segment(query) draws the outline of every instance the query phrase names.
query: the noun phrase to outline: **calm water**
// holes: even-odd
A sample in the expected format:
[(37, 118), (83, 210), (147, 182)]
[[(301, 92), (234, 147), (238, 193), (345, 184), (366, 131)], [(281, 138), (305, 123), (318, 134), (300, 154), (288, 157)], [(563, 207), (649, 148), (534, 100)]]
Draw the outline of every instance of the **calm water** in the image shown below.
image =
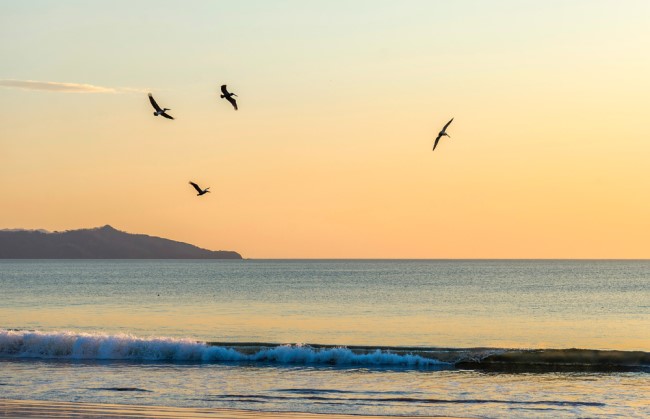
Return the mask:
[[(650, 415), (650, 368), (636, 368), (623, 372), (586, 372), (568, 367), (559, 372), (487, 372), (459, 368), (454, 362), (514, 351), (505, 349), (576, 348), (650, 352), (650, 261), (244, 261), (0, 261), (0, 394), (11, 398), (277, 410), (349, 413), (537, 417), (618, 415), (622, 417)], [(313, 344), (344, 346), (365, 345), (371, 348), (321, 348)]]

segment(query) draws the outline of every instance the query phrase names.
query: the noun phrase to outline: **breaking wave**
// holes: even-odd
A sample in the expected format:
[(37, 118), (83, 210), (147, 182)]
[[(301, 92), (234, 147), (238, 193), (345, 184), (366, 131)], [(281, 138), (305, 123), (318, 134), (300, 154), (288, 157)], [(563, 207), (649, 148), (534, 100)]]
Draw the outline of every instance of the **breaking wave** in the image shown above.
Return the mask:
[(48, 332), (0, 329), (0, 358), (21, 358), (102, 361), (133, 361), (218, 363), (231, 362), (268, 363), (287, 365), (321, 365), (379, 367), (395, 367), (421, 369), (476, 369), (496, 371), (639, 371), (650, 372), (650, 353), (639, 351), (609, 351), (582, 349), (550, 349), (528, 350), (484, 348), (443, 348), (348, 346), (298, 344), (240, 343), (220, 343), (200, 342), (190, 339), (158, 337), (143, 338), (125, 334), (111, 335), (98, 333)]
[(364, 353), (356, 353), (351, 349), (343, 347), (331, 347), (325, 348), (299, 344), (264, 346), (252, 351), (250, 347), (232, 347), (199, 342), (189, 339), (164, 338), (160, 337), (142, 338), (126, 335), (110, 335), (90, 333), (22, 331), (1, 330), (0, 335), (0, 357), (83, 360), (112, 360), (215, 363), (222, 362), (264, 362), (284, 364), (311, 364), (432, 367), (443, 364), (440, 360), (409, 354), (398, 354), (378, 349)]

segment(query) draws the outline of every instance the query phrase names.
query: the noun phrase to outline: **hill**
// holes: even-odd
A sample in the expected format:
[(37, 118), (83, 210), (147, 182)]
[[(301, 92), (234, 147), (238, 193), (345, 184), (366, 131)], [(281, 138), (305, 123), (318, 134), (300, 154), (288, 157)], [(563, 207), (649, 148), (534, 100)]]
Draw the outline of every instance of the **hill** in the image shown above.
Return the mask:
[(100, 228), (72, 230), (61, 232), (46, 232), (42, 230), (0, 230), (0, 259), (242, 259), (241, 255), (233, 251), (213, 251), (200, 248), (190, 244), (142, 234), (132, 234), (118, 230), (107, 225)]

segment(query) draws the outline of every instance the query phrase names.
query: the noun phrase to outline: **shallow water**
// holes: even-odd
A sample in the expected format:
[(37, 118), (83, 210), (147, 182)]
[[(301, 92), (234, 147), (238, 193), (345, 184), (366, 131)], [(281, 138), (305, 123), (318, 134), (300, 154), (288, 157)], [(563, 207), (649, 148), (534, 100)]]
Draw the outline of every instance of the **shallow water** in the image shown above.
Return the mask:
[(621, 417), (647, 417), (650, 413), (650, 379), (647, 374), (635, 373), (596, 374), (572, 373), (522, 374), (488, 374), (472, 371), (431, 371), (372, 368), (351, 368), (230, 364), (190, 364), (164, 365), (153, 363), (30, 361), (0, 361), (0, 381), (4, 397), (110, 403), (165, 405), (181, 407), (222, 407), (274, 411), (301, 411), (305, 412), (413, 415), (448, 415), (478, 417), (540, 417), (617, 415)]
[[(7, 398), (293, 411), (382, 414), (543, 417), (617, 415), (623, 417), (650, 415), (650, 375), (646, 366), (626, 372), (599, 367), (586, 373), (575, 362), (600, 364), (585, 350), (565, 365), (552, 356), (541, 372), (534, 368), (496, 368), (502, 372), (460, 368), (455, 362), (506, 353), (522, 359), (519, 352), (507, 348), (579, 348), (624, 351), (620, 365), (631, 363), (628, 350), (650, 353), (650, 261), (247, 261), (0, 261), (0, 330), (0, 393)], [(370, 347), (345, 349), (314, 346), (240, 345), (244, 342), (331, 344), (337, 346), (365, 345)], [(221, 342), (216, 347), (200, 342)]]

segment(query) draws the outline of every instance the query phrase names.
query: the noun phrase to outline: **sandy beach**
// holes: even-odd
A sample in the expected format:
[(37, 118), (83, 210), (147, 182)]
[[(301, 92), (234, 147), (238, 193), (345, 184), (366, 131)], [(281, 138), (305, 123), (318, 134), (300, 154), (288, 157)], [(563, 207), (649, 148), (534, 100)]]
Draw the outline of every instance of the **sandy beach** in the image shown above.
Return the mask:
[[(254, 418), (271, 419), (278, 418), (287, 419), (310, 418), (316, 419), (331, 418), (338, 419), (389, 418), (398, 416), (372, 416), (304, 413), (298, 412), (266, 412), (243, 410), (212, 408), (208, 409), (194, 408), (181, 408), (157, 406), (125, 405), (44, 401), (0, 399), (0, 417), (7, 418), (91, 418), (95, 419), (104, 418), (179, 418), (192, 419), (215, 418), (230, 418), (235, 419)], [(399, 416), (400, 419), (416, 418), (412, 416)], [(434, 416), (438, 418), (445, 418), (441, 416)], [(424, 416), (416, 416), (420, 419)]]

